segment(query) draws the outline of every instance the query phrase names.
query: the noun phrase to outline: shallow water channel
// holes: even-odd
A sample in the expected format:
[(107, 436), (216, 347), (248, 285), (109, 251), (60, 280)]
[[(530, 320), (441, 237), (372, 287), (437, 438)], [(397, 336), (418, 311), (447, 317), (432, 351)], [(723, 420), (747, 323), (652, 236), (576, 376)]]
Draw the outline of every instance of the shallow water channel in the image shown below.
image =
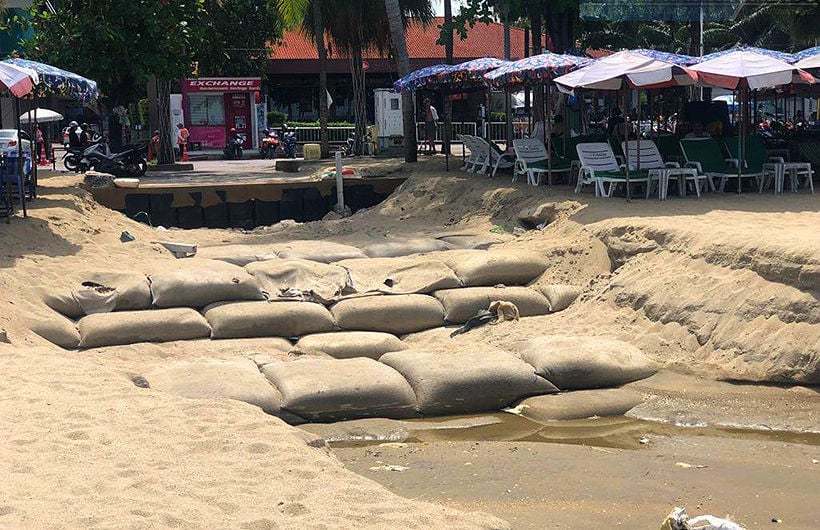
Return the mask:
[(709, 437), (782, 442), (820, 447), (820, 432), (798, 432), (753, 428), (713, 426), (709, 425), (689, 426), (633, 418), (625, 416), (559, 421), (541, 424), (515, 414), (501, 412), (481, 415), (457, 416), (402, 421), (380, 420), (364, 420), (334, 424), (305, 426), (306, 430), (322, 436), (333, 447), (355, 447), (392, 442), (408, 443), (494, 441), (554, 443), (625, 449), (636, 449), (642, 446), (648, 436), (705, 436)]

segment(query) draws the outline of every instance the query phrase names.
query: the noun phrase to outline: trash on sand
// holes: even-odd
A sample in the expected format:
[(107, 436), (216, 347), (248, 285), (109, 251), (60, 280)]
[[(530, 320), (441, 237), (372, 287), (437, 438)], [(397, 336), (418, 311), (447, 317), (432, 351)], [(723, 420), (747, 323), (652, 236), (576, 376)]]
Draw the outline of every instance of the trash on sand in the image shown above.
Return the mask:
[(771, 520), (772, 523), (776, 523), (777, 524), (782, 523), (782, 520), (778, 518), (774, 517)]
[(169, 242), (157, 242), (171, 252), (176, 258), (182, 258), (194, 256), (197, 252), (197, 245), (193, 244)]
[(522, 414), (524, 409), (529, 407), (526, 405), (522, 403), (523, 404), (520, 404), (515, 407), (510, 407), (501, 409), (503, 413), (504, 412), (517, 415), (521, 415)]
[(480, 310), (477, 314), (469, 319), (465, 324), (453, 331), (450, 335), (450, 338), (460, 334), (465, 333), (470, 330), (490, 323), (496, 320), (497, 316), (496, 314), (486, 310)]
[(124, 243), (134, 241), (136, 240), (136, 237), (127, 231), (123, 231), (120, 237), (120, 241)]
[(650, 443), (650, 439), (648, 437), (644, 436), (639, 439), (639, 443), (644, 444), (648, 444)]
[(368, 468), (372, 471), (388, 471), (403, 472), (409, 469), (409, 467), (398, 465), (381, 465), (379, 466), (375, 466)]
[(675, 467), (683, 468), (686, 469), (694, 467), (691, 464), (683, 462), (676, 462), (675, 465)]
[(502, 233), (506, 232), (505, 231), (504, 227), (500, 226), (495, 226), (490, 229), (489, 228), (489, 232), (498, 234)]
[(812, 464), (816, 464), (820, 463), (820, 460), (816, 459), (812, 459)]
[(746, 530), (741, 526), (727, 519), (720, 518), (710, 515), (704, 515), (696, 517), (690, 519), (685, 508), (675, 507), (666, 518), (660, 527), (660, 530)]
[(543, 230), (548, 224), (547, 220), (543, 222), (538, 224), (537, 223), (536, 228), (539, 230)]
[(408, 446), (408, 444), (407, 443), (399, 442), (386, 442), (378, 445), (378, 447), (393, 448), (403, 448)]
[(526, 234), (527, 232), (526, 230), (520, 227), (515, 227), (513, 230), (513, 234), (516, 236), (522, 236)]

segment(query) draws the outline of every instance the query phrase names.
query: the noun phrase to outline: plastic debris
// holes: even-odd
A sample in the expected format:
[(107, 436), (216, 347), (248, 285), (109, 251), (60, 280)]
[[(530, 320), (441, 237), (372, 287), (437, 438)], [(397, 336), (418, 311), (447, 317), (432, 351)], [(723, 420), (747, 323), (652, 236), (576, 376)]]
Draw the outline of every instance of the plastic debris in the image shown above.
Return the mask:
[(124, 243), (130, 242), (136, 240), (136, 237), (129, 232), (127, 231), (123, 231), (120, 236), (120, 241)]
[(639, 439), (639, 443), (644, 444), (648, 444), (650, 443), (650, 439), (648, 437), (644, 436)]
[(747, 530), (734, 522), (728, 519), (719, 518), (711, 515), (704, 515), (695, 517), (690, 519), (685, 509), (680, 507), (675, 507), (666, 518), (660, 526), (660, 530)]
[(375, 466), (368, 468), (372, 471), (388, 471), (401, 472), (408, 471), (409, 467), (398, 465), (381, 465), (379, 466)]
[(690, 464), (685, 462), (676, 462), (675, 465), (675, 467), (683, 468), (686, 469), (694, 467)]

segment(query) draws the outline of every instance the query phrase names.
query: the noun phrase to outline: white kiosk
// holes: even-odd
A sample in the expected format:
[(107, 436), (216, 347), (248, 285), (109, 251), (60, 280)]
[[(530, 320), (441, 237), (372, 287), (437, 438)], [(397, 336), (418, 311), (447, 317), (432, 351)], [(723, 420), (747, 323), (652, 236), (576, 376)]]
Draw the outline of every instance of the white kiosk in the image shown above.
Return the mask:
[(384, 152), (388, 151), (392, 148), (401, 148), (403, 144), (403, 133), (402, 96), (391, 89), (382, 89), (374, 89), (375, 105), (375, 116), (376, 132), (377, 136), (376, 140), (379, 152)]

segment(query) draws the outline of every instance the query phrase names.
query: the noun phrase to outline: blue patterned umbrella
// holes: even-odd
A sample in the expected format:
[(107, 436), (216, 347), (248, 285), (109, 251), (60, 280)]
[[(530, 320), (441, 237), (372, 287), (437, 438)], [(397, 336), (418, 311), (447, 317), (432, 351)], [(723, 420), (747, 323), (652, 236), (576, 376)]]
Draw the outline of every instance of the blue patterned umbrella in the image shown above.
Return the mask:
[(485, 73), (484, 78), (493, 86), (520, 86), (536, 84), (547, 82), (555, 76), (564, 74), (590, 63), (591, 59), (580, 57), (547, 52), (542, 54), (525, 58), (505, 65)]
[(454, 66), (449, 70), (439, 75), (437, 81), (440, 86), (449, 90), (470, 89), (480, 87), (486, 87), (486, 81), (483, 76), (488, 72), (509, 64), (511, 64), (507, 61), (486, 57), (465, 62)]
[(100, 96), (96, 82), (73, 73), (43, 63), (17, 58), (3, 60), (3, 62), (27, 68), (36, 72), (39, 76), (39, 82), (34, 88), (33, 93), (38, 96), (52, 94), (69, 98), (86, 103), (91, 102)]
[(771, 57), (784, 62), (790, 63), (794, 63), (796, 60), (793, 54), (749, 46), (737, 46), (732, 48), (708, 54), (697, 59), (698, 63), (721, 57), (730, 53), (741, 51), (751, 52)]
[(820, 46), (816, 46), (794, 54), (796, 61), (795, 66), (802, 69), (820, 69)]
[(694, 64), (698, 62), (699, 58), (690, 56), (688, 55), (672, 53), (649, 49), (638, 49), (634, 50), (630, 50), (634, 53), (648, 57), (656, 60), (681, 66), (686, 66)]
[(820, 55), (820, 46), (814, 46), (816, 47), (809, 48), (801, 51), (794, 54), (795, 62), (801, 61), (802, 60)]
[(394, 82), (393, 86), (395, 91), (400, 92), (410, 91), (428, 87), (428, 85), (435, 84), (439, 75), (443, 74), (453, 67), (453, 65), (439, 64), (416, 70), (406, 75)]

